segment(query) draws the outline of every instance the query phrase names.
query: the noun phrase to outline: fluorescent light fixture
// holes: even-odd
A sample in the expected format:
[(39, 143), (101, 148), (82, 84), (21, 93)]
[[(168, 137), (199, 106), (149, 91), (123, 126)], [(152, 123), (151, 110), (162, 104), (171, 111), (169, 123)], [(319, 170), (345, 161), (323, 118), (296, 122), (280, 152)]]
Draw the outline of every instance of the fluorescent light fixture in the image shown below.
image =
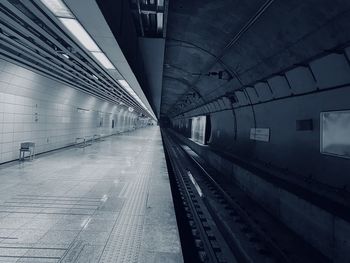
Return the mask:
[(94, 57), (107, 69), (115, 69), (115, 67), (114, 66), (103, 52), (91, 52)]
[(118, 80), (119, 84), (123, 86), (124, 87), (126, 87), (130, 85), (124, 80)]
[(74, 16), (63, 2), (62, 0), (41, 0), (41, 1), (56, 17), (73, 18)]
[(79, 22), (75, 19), (69, 18), (59, 18), (59, 19), (62, 23), (70, 32), (87, 50), (91, 52), (100, 52), (99, 48), (94, 41)]
[(130, 86), (125, 80), (118, 80), (119, 84), (131, 95), (136, 98), (137, 95), (136, 94)]
[(67, 59), (71, 58), (67, 55), (68, 54), (63, 53), (61, 55)]
[(68, 30), (87, 50), (91, 52), (98, 61), (107, 69), (116, 69), (113, 65), (103, 52), (100, 49), (96, 43), (89, 34), (73, 15), (65, 4), (60, 0), (41, 0), (49, 9), (55, 15)]
[[(60, 21), (66, 28), (81, 44), (83, 46), (92, 54), (99, 63), (107, 69), (116, 69), (112, 63), (108, 58), (101, 50), (89, 34), (74, 16), (73, 14), (65, 4), (62, 0), (40, 0)], [(146, 110), (154, 119), (154, 114), (147, 109), (147, 108), (138, 96), (125, 80), (118, 80), (119, 84)], [(158, 12), (157, 17), (157, 24), (158, 28), (162, 29), (163, 25), (163, 14)], [(71, 58), (67, 54), (63, 53), (61, 55), (67, 59)], [(98, 77), (93, 74), (91, 76), (98, 81)], [(160, 0), (161, 4), (164, 4), (163, 0)], [(129, 109), (135, 110), (131, 106)], [(120, 105), (125, 104), (121, 102)]]
[(118, 80), (119, 84), (136, 100), (155, 120), (156, 118), (152, 112), (148, 110), (148, 109), (138, 96), (130, 86), (127, 82), (128, 81), (122, 80)]

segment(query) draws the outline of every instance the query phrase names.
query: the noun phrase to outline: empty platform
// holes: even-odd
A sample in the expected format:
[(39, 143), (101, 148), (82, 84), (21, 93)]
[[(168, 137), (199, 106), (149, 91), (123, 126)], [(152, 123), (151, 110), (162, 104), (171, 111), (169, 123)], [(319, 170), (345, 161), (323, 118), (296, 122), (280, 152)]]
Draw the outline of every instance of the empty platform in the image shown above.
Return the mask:
[(0, 166), (0, 262), (128, 262), (183, 262), (182, 254), (162, 143), (158, 127), (151, 127), (120, 135), (110, 137), (84, 148), (69, 148), (48, 154), (30, 162), (16, 163)]

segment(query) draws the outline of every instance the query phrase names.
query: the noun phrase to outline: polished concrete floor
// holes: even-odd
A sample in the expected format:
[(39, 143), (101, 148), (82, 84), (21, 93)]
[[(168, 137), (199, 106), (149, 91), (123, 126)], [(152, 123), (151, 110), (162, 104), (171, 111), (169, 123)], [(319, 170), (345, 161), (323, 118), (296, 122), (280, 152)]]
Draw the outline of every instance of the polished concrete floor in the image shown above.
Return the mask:
[(0, 166), (0, 262), (129, 262), (182, 262), (182, 256), (166, 165), (160, 134), (158, 127), (150, 127), (119, 135), (110, 137), (83, 148), (73, 147), (40, 156), (33, 161), (27, 161), (21, 164), (13, 163)]

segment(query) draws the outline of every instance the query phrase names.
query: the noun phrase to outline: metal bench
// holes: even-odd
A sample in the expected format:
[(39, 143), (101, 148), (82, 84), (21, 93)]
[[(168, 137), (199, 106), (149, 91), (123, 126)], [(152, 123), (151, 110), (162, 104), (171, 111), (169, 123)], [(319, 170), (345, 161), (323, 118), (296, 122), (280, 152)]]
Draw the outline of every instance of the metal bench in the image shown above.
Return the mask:
[(29, 152), (29, 159), (32, 160), (35, 158), (35, 143), (31, 142), (25, 142), (21, 143), (19, 151), (19, 161), (24, 161), (25, 157), (25, 153), (28, 152)]

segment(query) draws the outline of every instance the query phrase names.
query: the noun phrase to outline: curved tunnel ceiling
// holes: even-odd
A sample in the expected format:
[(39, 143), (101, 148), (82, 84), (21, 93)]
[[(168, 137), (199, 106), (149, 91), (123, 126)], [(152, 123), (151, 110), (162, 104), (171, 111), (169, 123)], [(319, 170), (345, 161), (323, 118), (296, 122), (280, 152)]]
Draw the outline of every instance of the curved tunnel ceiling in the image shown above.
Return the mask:
[(348, 35), (350, 24), (346, 21), (349, 14), (350, 2), (342, 0), (330, 1), (326, 0), (292, 1), (257, 0), (251, 1), (229, 1), (225, 0), (215, 1), (181, 1), (169, 1), (169, 7), (164, 65), (161, 116), (175, 117), (223, 95), (255, 84), (270, 76), (274, 76), (287, 69), (297, 65), (305, 65), (305, 61), (341, 49), (347, 45)]

